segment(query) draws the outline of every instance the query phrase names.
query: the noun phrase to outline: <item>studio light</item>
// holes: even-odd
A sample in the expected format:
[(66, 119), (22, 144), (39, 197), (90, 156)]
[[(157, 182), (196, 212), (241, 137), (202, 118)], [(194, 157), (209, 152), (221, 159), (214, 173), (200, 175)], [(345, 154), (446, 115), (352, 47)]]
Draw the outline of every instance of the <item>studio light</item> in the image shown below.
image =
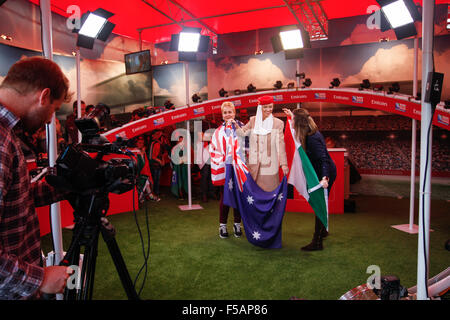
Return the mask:
[(370, 89), (371, 85), (369, 79), (364, 79), (360, 85), (359, 90), (368, 89)]
[(381, 91), (383, 90), (383, 86), (381, 84), (377, 84), (373, 86), (373, 90), (376, 91)]
[(225, 88), (221, 88), (219, 91), (220, 98), (221, 97), (228, 97), (227, 93), (228, 94), (229, 93), (225, 90), (223, 89)]
[(200, 41), (200, 33), (192, 32), (180, 32), (179, 37), (178, 51), (181, 52), (197, 52), (198, 50), (199, 45)]
[(256, 92), (256, 88), (257, 87), (253, 86), (254, 85), (250, 83), (247, 87), (247, 91), (250, 93), (252, 92)]
[(275, 87), (273, 88), (280, 89), (282, 88), (282, 82), (279, 80), (277, 81), (276, 82), (273, 86)]
[(304, 72), (300, 73), (296, 72), (296, 77), (301, 78), (299, 79), (304, 79), (305, 77), (306, 76)]
[(295, 83), (293, 82), (289, 82), (287, 86), (288, 89), (293, 89), (295, 87)]
[(393, 94), (393, 92), (399, 92), (400, 90), (400, 86), (398, 82), (393, 82), (395, 83), (392, 83), (391, 87), (389, 87), (388, 95), (389, 94)]
[(417, 31), (413, 22), (421, 20), (421, 16), (413, 0), (377, 0), (377, 1), (381, 8), (382, 13), (381, 20), (381, 31), (385, 31), (390, 28), (393, 29), (398, 40), (417, 35)]
[(388, 4), (381, 8), (391, 26), (394, 29), (414, 22), (414, 21), (404, 2), (401, 0), (395, 1)]
[(341, 83), (339, 79), (340, 78), (333, 78), (333, 79), (330, 83), (331, 86), (329, 88), (331, 89), (337, 87), (339, 87), (340, 83)]
[(97, 38), (98, 35), (105, 24), (107, 20), (105, 18), (92, 13), (90, 14), (89, 14), (86, 20), (83, 25), (79, 31), (79, 34), (92, 38)]
[(301, 33), (299, 29), (293, 29), (295, 30), (284, 31), (280, 32), (280, 36), (282, 45), (284, 50), (298, 49), (303, 48), (303, 40), (301, 36)]
[(202, 102), (202, 100), (200, 96), (196, 93), (192, 96), (192, 101), (195, 103)]
[(186, 27), (178, 34), (172, 34), (170, 44), (170, 51), (179, 51), (179, 61), (196, 61), (196, 52), (207, 52), (210, 40), (210, 37), (201, 35), (201, 28)]
[(102, 41), (106, 41), (115, 26), (116, 25), (107, 20), (115, 14), (100, 8), (92, 12), (88, 12), (84, 14), (81, 18), (79, 30), (75, 29), (73, 31), (78, 33), (77, 46), (89, 49), (93, 48), (95, 39), (98, 39)]
[(306, 78), (303, 82), (303, 84), (302, 88), (309, 87), (312, 85), (312, 82), (310, 78)]
[(285, 53), (285, 59), (297, 59), (303, 57), (303, 48), (311, 48), (310, 43), (309, 34), (302, 27), (300, 30), (298, 25), (294, 26), (288, 26), (280, 28), (279, 34), (271, 38), (272, 46), (275, 53), (282, 51), (286, 52)]

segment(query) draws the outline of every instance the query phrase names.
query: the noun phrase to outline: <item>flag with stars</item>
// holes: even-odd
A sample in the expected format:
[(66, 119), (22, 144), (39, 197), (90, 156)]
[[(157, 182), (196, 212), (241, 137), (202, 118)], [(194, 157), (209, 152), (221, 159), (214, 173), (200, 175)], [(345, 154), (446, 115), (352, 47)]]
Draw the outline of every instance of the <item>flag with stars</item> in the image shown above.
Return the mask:
[(282, 181), (276, 189), (270, 192), (267, 192), (261, 189), (252, 178), (246, 165), (243, 160), (242, 149), (239, 144), (239, 140), (234, 133), (228, 143), (229, 147), (227, 152), (230, 157), (231, 161), (226, 164), (225, 169), (224, 200), (224, 204), (238, 209), (241, 215), (247, 240), (254, 245), (266, 248), (281, 248), (281, 228), (287, 201), (287, 178), (284, 176)]
[(236, 174), (232, 164), (226, 164), (226, 174), (224, 190), (224, 204), (238, 209), (241, 215), (247, 240), (254, 245), (266, 248), (281, 248), (281, 228), (285, 210), (287, 197), (287, 180), (284, 176), (282, 181), (276, 189), (270, 192), (266, 192), (259, 187), (248, 172), (245, 173), (246, 179), (242, 186), (242, 191), (239, 187), (240, 179)]

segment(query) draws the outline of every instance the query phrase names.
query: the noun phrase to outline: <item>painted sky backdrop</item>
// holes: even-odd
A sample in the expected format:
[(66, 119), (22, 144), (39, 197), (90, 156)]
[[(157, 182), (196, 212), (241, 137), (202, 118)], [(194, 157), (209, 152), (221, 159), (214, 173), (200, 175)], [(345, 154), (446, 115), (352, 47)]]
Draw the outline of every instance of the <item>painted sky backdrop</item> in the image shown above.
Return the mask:
[[(155, 105), (162, 106), (166, 100), (170, 100), (176, 107), (186, 105), (186, 88), (185, 71), (183, 63), (174, 63), (176, 64), (171, 64), (156, 66), (153, 69), (153, 83), (155, 99)], [(208, 87), (207, 74), (206, 70), (207, 66), (206, 61), (197, 61), (193, 62), (189, 62), (189, 103), (193, 104), (191, 98), (194, 93), (200, 94), (204, 100), (208, 97)]]
[[(336, 77), (340, 78), (343, 87), (358, 84), (364, 79), (368, 79), (372, 82), (413, 81), (413, 69), (414, 43), (412, 38), (398, 41), (380, 42), (345, 46), (309, 49), (305, 50), (304, 56), (300, 61), (300, 67), (298, 71), (303, 72), (312, 80), (312, 86), (317, 88), (328, 87), (331, 80)], [(125, 62), (115, 61), (81, 59), (81, 97), (88, 104), (96, 104), (102, 102), (112, 107), (113, 112), (128, 112), (137, 107), (151, 104), (153, 87), (155, 105), (162, 106), (166, 100), (170, 100), (176, 106), (186, 105), (185, 73), (183, 63), (153, 66), (153, 72), (125, 75)], [(297, 69), (297, 60), (286, 60), (283, 52), (253, 55), (225, 57), (189, 63), (189, 103), (194, 93), (198, 93), (205, 100), (219, 97), (218, 92), (222, 87), (231, 92), (237, 89), (245, 90), (250, 82), (258, 89), (271, 89), (277, 80), (282, 81), (284, 87), (290, 82), (296, 82), (295, 73)], [(450, 35), (435, 37), (434, 44), (434, 59), (437, 72), (449, 73), (450, 67)], [(0, 81), (4, 77), (12, 64), (24, 56), (41, 55), (37, 52), (0, 44), (0, 55), (2, 59), (0, 66)], [(76, 92), (76, 77), (75, 58), (71, 56), (63, 56), (54, 54), (54, 59), (60, 66), (69, 79), (72, 91)], [(444, 84), (442, 100), (450, 100), (450, 74), (444, 75)], [(60, 118), (71, 111), (71, 104), (65, 104), (57, 115)], [(419, 48), (419, 80), (421, 77), (421, 52)]]
[[(312, 87), (327, 88), (331, 80), (336, 77), (340, 79), (343, 86), (359, 84), (364, 78), (374, 82), (413, 81), (414, 45), (413, 39), (406, 40), (383, 42), (326, 48), (306, 49), (304, 53), (304, 57), (300, 59), (300, 65), (299, 72), (304, 72), (312, 81)], [(295, 73), (297, 69), (297, 60), (284, 60), (284, 52), (276, 53), (265, 53), (260, 55), (225, 57), (212, 60), (208, 60), (208, 91), (210, 98), (219, 97), (218, 92), (222, 87), (229, 92), (238, 89), (246, 89), (250, 82), (256, 87), (271, 89), (276, 80), (282, 81), (284, 86), (289, 82), (296, 82)], [(450, 36), (435, 37), (435, 50), (434, 55), (436, 71), (446, 73), (450, 68)], [(450, 99), (450, 75), (444, 78), (443, 99)], [(419, 80), (421, 77), (421, 53), (419, 40)]]

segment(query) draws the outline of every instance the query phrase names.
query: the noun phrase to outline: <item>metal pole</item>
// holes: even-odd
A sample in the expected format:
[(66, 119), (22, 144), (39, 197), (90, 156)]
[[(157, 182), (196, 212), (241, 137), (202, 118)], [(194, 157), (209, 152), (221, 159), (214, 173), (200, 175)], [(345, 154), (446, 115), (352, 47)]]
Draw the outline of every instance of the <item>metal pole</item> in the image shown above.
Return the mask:
[[(52, 33), (52, 24), (50, 4), (50, 0), (41, 0), (40, 4), (42, 15), (41, 27), (42, 29), (42, 40), (44, 56), (49, 60), (53, 60)], [(50, 206), (51, 214), (51, 222), (52, 232), (55, 254), (55, 265), (59, 264), (63, 257), (63, 250), (62, 231), (60, 209), (59, 203), (55, 203)], [(54, 166), (56, 162), (57, 154), (56, 119), (55, 114), (53, 114), (50, 125), (46, 125), (47, 135), (47, 144), (49, 164), (50, 168)]]
[[(416, 153), (416, 137), (417, 133), (416, 132), (417, 124), (415, 119), (412, 119), (412, 142), (411, 147), (411, 171), (410, 194), (410, 207), (409, 230), (413, 230), (414, 219), (415, 201), (415, 175)], [(413, 78), (413, 96), (417, 98), (418, 73), (418, 40), (417, 36), (414, 40), (414, 71)]]
[[(81, 118), (81, 67), (80, 68), (81, 61), (81, 55), (79, 47), (77, 47), (76, 50), (76, 65), (77, 85), (77, 118)], [(78, 129), (78, 142), (80, 142), (81, 144), (82, 138), (81, 133)]]
[[(297, 59), (297, 66), (296, 76), (297, 84), (297, 89), (300, 88), (300, 78), (297, 74), (300, 73), (300, 59)], [(301, 106), (300, 103), (297, 103), (297, 108), (298, 110)]]
[(432, 131), (430, 126), (430, 134), (428, 138), (428, 129), (432, 120), (431, 118), (432, 114), (431, 104), (424, 101), (428, 73), (433, 71), (433, 59), (432, 54), (434, 33), (433, 35), (434, 0), (423, 0), (422, 35), (422, 86), (421, 133), (420, 156), (420, 181), (419, 214), (418, 260), (417, 273), (417, 300), (428, 300), (427, 288), (427, 284), (429, 264), (429, 237), (430, 209), (431, 173)]
[[(190, 169), (191, 161), (191, 151), (190, 130), (190, 122), (188, 119), (186, 124), (187, 128), (187, 155), (188, 159), (187, 160), (188, 182), (188, 203), (190, 209), (192, 206), (192, 197), (191, 176), (191, 167)], [(186, 105), (189, 106), (189, 62), (185, 62), (184, 65), (185, 69), (186, 95)]]

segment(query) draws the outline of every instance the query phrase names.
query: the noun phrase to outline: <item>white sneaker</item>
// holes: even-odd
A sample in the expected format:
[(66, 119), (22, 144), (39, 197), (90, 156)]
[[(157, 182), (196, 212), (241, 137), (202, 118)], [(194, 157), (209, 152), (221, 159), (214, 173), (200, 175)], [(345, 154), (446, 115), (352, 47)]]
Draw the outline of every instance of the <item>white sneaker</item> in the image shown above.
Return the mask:
[(229, 235), (228, 234), (226, 225), (221, 225), (219, 228), (219, 234), (220, 238), (228, 238)]
[(238, 224), (239, 223), (235, 223), (233, 226), (234, 230), (234, 233), (235, 237), (241, 237), (242, 235), (242, 233), (240, 223)]

